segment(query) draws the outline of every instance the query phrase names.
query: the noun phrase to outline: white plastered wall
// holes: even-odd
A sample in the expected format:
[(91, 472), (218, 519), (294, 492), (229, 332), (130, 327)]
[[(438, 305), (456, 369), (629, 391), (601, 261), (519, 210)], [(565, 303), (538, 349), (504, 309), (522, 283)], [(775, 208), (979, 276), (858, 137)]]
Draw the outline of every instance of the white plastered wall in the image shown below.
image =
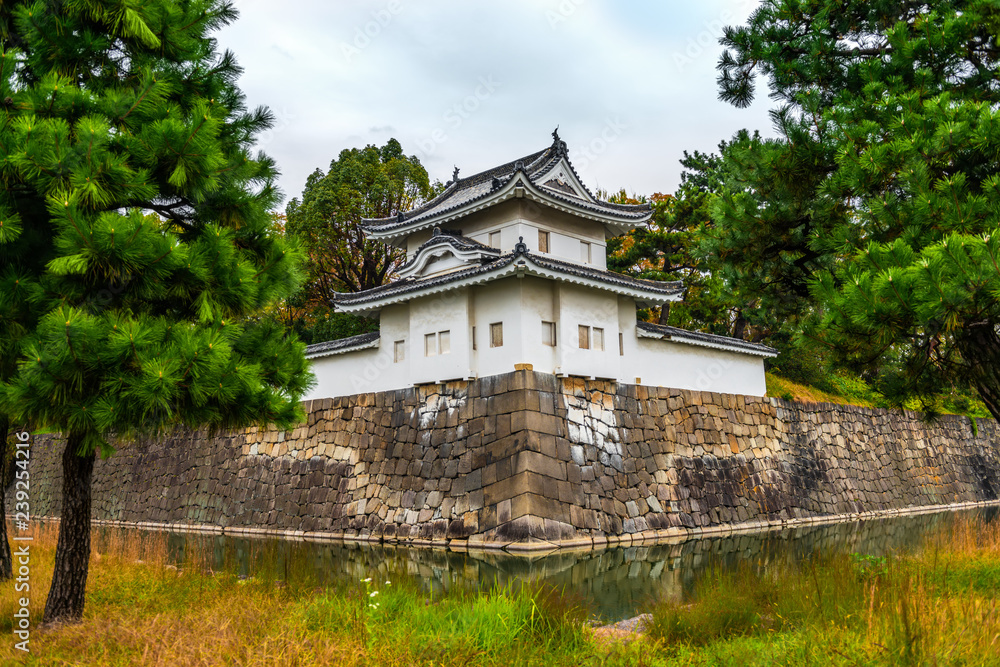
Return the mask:
[(638, 355), (632, 361), (630, 376), (641, 378), (641, 384), (712, 392), (762, 396), (766, 394), (763, 357), (754, 356), (663, 340), (646, 338), (637, 338)]
[[(523, 336), (523, 318), (520, 284), (522, 280), (515, 277), (510, 277), (475, 287), (474, 297), (474, 312), (471, 321), (476, 329), (476, 345), (475, 360), (479, 377), (512, 372), (516, 363), (524, 363)], [(501, 323), (503, 327), (503, 345), (499, 347), (491, 347), (490, 324)]]
[(584, 219), (529, 202), (524, 203), (521, 218), (522, 234), (530, 250), (538, 251), (538, 229), (550, 230), (550, 255), (555, 258), (575, 263), (582, 263), (581, 242), (585, 241), (590, 244), (590, 266), (602, 270), (606, 270), (606, 232), (603, 224), (596, 221)]
[(556, 323), (558, 318), (557, 294), (558, 284), (553, 281), (530, 276), (522, 277), (509, 279), (518, 291), (520, 318), (519, 330), (515, 333), (518, 337), (518, 356), (516, 361), (509, 362), (509, 369), (513, 370), (513, 363), (522, 364), (530, 364), (534, 370), (551, 374), (556, 364), (557, 347), (546, 345), (543, 338), (542, 322)]
[[(423, 384), (475, 377), (470, 365), (470, 338), (468, 330), (469, 293), (467, 287), (416, 299), (410, 302), (409, 334), (410, 384)], [(431, 333), (439, 337), (442, 332), (448, 332), (449, 352), (426, 355), (426, 336)]]
[[(541, 372), (615, 379), (619, 377), (620, 361), (618, 350), (618, 300), (615, 295), (561, 282), (527, 276), (522, 278), (510, 277), (475, 288), (473, 321), (476, 327), (477, 347), (472, 365), (480, 377), (510, 372), (519, 364), (530, 364), (533, 370)], [(504, 345), (498, 349), (490, 346), (490, 326), (494, 323), (503, 323)], [(579, 325), (591, 326), (591, 349), (579, 348)], [(556, 328), (556, 345), (547, 345), (543, 336), (543, 322), (552, 322)], [(594, 349), (593, 327), (604, 329), (604, 350)]]
[[(452, 291), (385, 308), (382, 312), (380, 347), (313, 359), (313, 369), (319, 383), (305, 398), (319, 398), (395, 389), (425, 383), (511, 373), (517, 364), (530, 364), (536, 372), (613, 379), (626, 383), (760, 396), (766, 393), (763, 358), (699, 346), (637, 336), (634, 299), (580, 286), (528, 276), (510, 277), (482, 285)], [(450, 352), (429, 357), (424, 354), (425, 334), (450, 331)], [(543, 343), (542, 321), (556, 322), (558, 343), (553, 347)], [(503, 347), (490, 346), (490, 323), (503, 323)], [(579, 348), (579, 325), (591, 326), (591, 349)], [(594, 349), (593, 327), (604, 329), (604, 351)], [(405, 354), (401, 362), (394, 361), (394, 342), (404, 340)], [(476, 350), (472, 350), (472, 326), (476, 329)], [(619, 331), (622, 335), (624, 355), (619, 354)]]
[[(499, 250), (505, 253), (511, 251), (522, 237), (530, 252), (539, 252), (539, 230), (550, 231), (548, 257), (576, 263), (582, 263), (581, 242), (585, 241), (590, 244), (591, 266), (602, 270), (606, 269), (606, 233), (602, 224), (563, 213), (527, 200), (516, 200), (474, 214), (455, 222), (454, 227), (460, 229), (463, 235), (490, 246), (490, 233), (498, 232), (502, 235)], [(418, 245), (415, 241), (410, 244), (411, 255)]]
[[(317, 383), (302, 399), (306, 400), (390, 390), (410, 385), (410, 364), (409, 305), (397, 303), (382, 310), (380, 321), (380, 338), (378, 347), (315, 358), (310, 361)], [(404, 341), (405, 353), (400, 361), (395, 361), (395, 343), (398, 339)]]
[[(596, 378), (617, 379), (620, 373), (620, 361), (618, 351), (619, 310), (618, 297), (613, 294), (566, 283), (557, 283), (558, 294), (559, 320), (558, 370), (560, 374)], [(590, 328), (590, 349), (580, 348), (580, 325)], [(604, 350), (595, 349), (594, 328), (603, 329)]]
[(651, 338), (642, 338), (637, 335), (635, 301), (622, 296), (619, 300), (619, 324), (622, 330), (625, 355), (620, 360), (619, 380), (624, 383), (759, 396), (766, 395), (764, 357)]

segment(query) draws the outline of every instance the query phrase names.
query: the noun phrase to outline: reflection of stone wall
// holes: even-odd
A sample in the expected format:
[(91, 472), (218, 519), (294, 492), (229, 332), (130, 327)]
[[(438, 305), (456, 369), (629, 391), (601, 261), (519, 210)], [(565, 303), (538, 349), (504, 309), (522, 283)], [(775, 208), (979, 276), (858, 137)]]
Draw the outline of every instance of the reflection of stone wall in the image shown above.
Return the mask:
[[(568, 379), (524, 371), (472, 381), (309, 402), (307, 423), (289, 432), (248, 430), (213, 439), (185, 431), (160, 441), (125, 446), (95, 469), (94, 517), (103, 520), (222, 526), (233, 532), (244, 529), (315, 532), (357, 539), (531, 548), (664, 538), (688, 531), (732, 527), (751, 528), (779, 521), (994, 500), (1000, 491), (1000, 431), (993, 420), (979, 420), (977, 434), (968, 418), (946, 416), (930, 427), (912, 413)], [(32, 505), (37, 515), (58, 514), (58, 449), (42, 435), (35, 444), (32, 466)]]
[[(182, 568), (187, 554), (210, 559), (212, 569), (258, 577), (289, 578), (302, 588), (341, 582), (354, 583), (372, 576), (378, 589), (386, 579), (396, 584), (404, 577), (414, 577), (427, 591), (481, 590), (527, 582), (544, 583), (586, 603), (598, 616), (613, 622), (647, 610), (651, 599), (682, 599), (696, 590), (700, 578), (740, 567), (781, 577), (791, 568), (806, 567), (811, 556), (825, 557), (842, 553), (882, 555), (915, 550), (940, 531), (948, 531), (957, 513), (946, 512), (823, 525), (803, 525), (792, 529), (675, 540), (669, 543), (590, 550), (560, 550), (529, 558), (492, 550), (453, 551), (442, 549), (414, 549), (364, 543), (350, 545), (324, 542), (262, 539), (220, 535), (173, 534), (168, 537), (168, 554)], [(973, 512), (983, 521), (998, 521), (998, 513), (992, 508)], [(101, 532), (95, 538), (95, 549), (101, 550)]]

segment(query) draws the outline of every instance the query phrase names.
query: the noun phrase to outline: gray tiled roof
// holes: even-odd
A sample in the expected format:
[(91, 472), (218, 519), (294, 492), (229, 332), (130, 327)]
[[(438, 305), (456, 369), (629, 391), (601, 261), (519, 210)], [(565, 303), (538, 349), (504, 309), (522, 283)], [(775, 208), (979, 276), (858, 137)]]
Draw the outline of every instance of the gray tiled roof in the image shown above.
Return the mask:
[(424, 289), (454, 282), (480, 274), (488, 273), (503, 268), (513, 262), (514, 255), (510, 253), (493, 262), (427, 278), (408, 277), (374, 288), (360, 292), (348, 293), (338, 293), (333, 299), (333, 304), (348, 305), (356, 305), (371, 302), (385, 297), (419, 291)]
[(439, 233), (441, 234), (436, 233), (427, 241), (417, 248), (414, 254), (419, 254), (423, 249), (436, 245), (447, 244), (460, 250), (477, 250), (488, 252), (499, 253), (500, 250), (492, 247), (470, 238), (457, 234), (446, 232)]
[(306, 347), (305, 354), (308, 357), (346, 351), (350, 349), (372, 343), (380, 339), (380, 332), (377, 331), (346, 338), (319, 343), (310, 345)]
[(777, 354), (777, 350), (768, 346), (735, 338), (683, 329), (671, 326), (638, 321), (637, 328), (653, 333), (658, 333), (675, 340), (706, 344), (712, 346), (722, 346), (736, 348), (765, 356), (773, 356)]
[(666, 295), (680, 294), (685, 289), (682, 281), (654, 281), (634, 278), (629, 276), (595, 268), (554, 259), (541, 254), (530, 254), (531, 261), (543, 268), (630, 288), (661, 292)]
[(488, 256), (482, 261), (491, 261), (500, 255), (501, 251), (467, 237), (446, 232), (440, 233), (435, 227), (435, 233), (431, 238), (416, 249), (412, 258), (397, 269), (400, 273), (404, 273), (418, 261), (423, 251), (428, 248), (443, 245), (448, 245), (459, 251), (477, 251)]
[(683, 292), (683, 284), (679, 282), (662, 282), (643, 280), (599, 269), (557, 260), (535, 253), (514, 251), (506, 254), (491, 262), (428, 278), (405, 278), (385, 285), (361, 292), (338, 294), (334, 299), (334, 304), (353, 306), (373, 302), (387, 297), (420, 291), (473, 277), (498, 271), (507, 267), (517, 259), (523, 258), (542, 269), (592, 280), (614, 286), (656, 293), (666, 296), (673, 296)]
[(414, 209), (396, 217), (363, 220), (361, 226), (369, 231), (387, 231), (402, 227), (455, 210), (467, 204), (488, 197), (496, 188), (496, 181), (502, 188), (521, 168), (532, 183), (542, 188), (548, 195), (570, 204), (604, 214), (609, 214), (622, 219), (643, 219), (652, 208), (647, 204), (626, 205), (600, 201), (584, 186), (589, 199), (582, 198), (574, 193), (562, 192), (551, 185), (538, 184), (534, 181), (566, 156), (572, 173), (582, 182), (568, 158), (565, 142), (557, 139), (550, 147), (524, 157), (464, 178), (452, 181), (439, 196)]

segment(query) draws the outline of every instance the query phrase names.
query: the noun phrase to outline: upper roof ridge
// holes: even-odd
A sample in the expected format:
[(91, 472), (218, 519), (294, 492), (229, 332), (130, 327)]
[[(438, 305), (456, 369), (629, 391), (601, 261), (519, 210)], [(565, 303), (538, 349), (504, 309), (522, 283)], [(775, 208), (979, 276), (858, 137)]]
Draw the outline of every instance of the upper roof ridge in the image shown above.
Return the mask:
[[(651, 208), (648, 204), (634, 205), (615, 204), (598, 199), (584, 183), (570, 160), (567, 144), (560, 138), (557, 127), (552, 133), (553, 142), (544, 149), (463, 178), (459, 177), (459, 169), (455, 167), (453, 177), (439, 195), (415, 208), (392, 217), (361, 220), (362, 228), (380, 238), (397, 238), (406, 233), (412, 222), (416, 231), (481, 208), (474, 203), (487, 199), (508, 186), (521, 170), (527, 182), (536, 189), (534, 196), (553, 197), (561, 202), (568, 202), (585, 215), (598, 215), (621, 234), (642, 220)], [(564, 175), (584, 192), (571, 198), (560, 196), (550, 187), (543, 187), (540, 179), (563, 163)], [(510, 196), (508, 192), (497, 195), (503, 200)]]

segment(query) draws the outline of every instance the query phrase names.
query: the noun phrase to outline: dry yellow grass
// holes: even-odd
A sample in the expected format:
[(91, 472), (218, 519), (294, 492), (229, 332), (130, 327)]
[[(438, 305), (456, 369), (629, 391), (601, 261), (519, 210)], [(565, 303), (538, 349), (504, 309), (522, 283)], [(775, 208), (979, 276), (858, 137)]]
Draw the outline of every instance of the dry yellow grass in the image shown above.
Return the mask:
[(195, 559), (179, 570), (168, 563), (165, 535), (109, 530), (95, 539), (88, 584), (88, 601), (82, 623), (51, 628), (39, 628), (52, 571), (58, 526), (51, 524), (35, 524), (31, 546), (31, 656), (14, 649), (11, 620), (19, 594), (8, 584), (0, 589), (0, 637), (12, 638), (0, 644), (1, 664), (94, 665), (192, 666), (229, 664), (246, 665), (348, 665), (364, 663), (365, 649), (345, 636), (326, 637), (306, 631), (299, 623), (285, 621), (296, 611), (293, 598), (283, 588), (244, 584), (230, 575), (206, 573), (206, 567)]
[[(166, 535), (133, 531), (96, 531), (85, 616), (81, 624), (38, 629), (52, 567), (57, 533), (55, 525), (36, 525), (32, 545), (32, 655), (26, 656), (13, 648), (12, 619), (18, 595), (9, 583), (0, 585), (0, 664), (145, 666), (246, 665), (563, 665), (787, 664), (886, 665), (1000, 665), (1000, 616), (996, 593), (1000, 586), (1000, 523), (965, 519), (931, 539), (920, 552), (882, 562), (869, 572), (843, 555), (813, 568), (795, 560), (784, 570), (703, 582), (702, 598), (655, 610), (650, 637), (583, 631), (583, 621), (573, 615), (561, 617), (559, 597), (525, 599), (503, 592), (429, 601), (420, 590), (396, 585), (381, 590), (382, 612), (367, 612), (367, 589), (317, 589), (304, 584), (285, 587), (265, 578), (242, 581), (232, 574), (210, 571), (211, 548), (188, 549), (188, 559), (179, 569), (171, 566)], [(694, 640), (665, 637), (662, 622), (672, 614), (688, 627)], [(526, 620), (547, 613), (542, 626), (510, 628)]]
[(796, 401), (810, 403), (829, 403), (851, 405), (857, 405), (865, 407), (874, 407), (874, 403), (862, 399), (846, 397), (828, 393), (812, 387), (800, 384), (767, 372), (766, 377), (767, 395), (775, 397), (790, 397)]

